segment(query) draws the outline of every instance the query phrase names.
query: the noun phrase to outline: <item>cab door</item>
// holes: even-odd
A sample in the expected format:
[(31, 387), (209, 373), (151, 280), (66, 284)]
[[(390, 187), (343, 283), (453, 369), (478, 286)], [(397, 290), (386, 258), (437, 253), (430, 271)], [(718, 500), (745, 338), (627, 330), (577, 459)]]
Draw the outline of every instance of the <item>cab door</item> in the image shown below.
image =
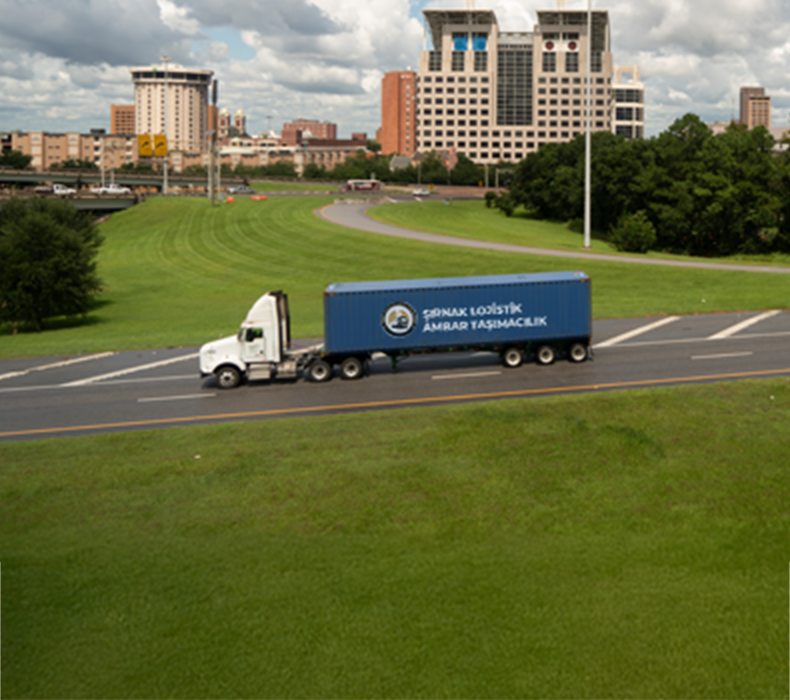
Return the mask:
[(265, 338), (263, 329), (259, 327), (250, 327), (245, 330), (243, 342), (243, 357), (245, 361), (249, 363), (262, 362), (266, 361), (266, 357)]

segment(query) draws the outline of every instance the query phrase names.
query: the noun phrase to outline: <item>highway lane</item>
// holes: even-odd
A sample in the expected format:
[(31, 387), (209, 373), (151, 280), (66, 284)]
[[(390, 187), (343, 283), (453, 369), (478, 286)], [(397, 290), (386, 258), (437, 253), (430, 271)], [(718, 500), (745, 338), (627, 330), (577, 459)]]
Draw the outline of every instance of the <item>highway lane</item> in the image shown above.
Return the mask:
[(413, 356), (401, 362), (397, 373), (392, 374), (388, 357), (372, 361), (369, 377), (348, 383), (337, 378), (326, 384), (315, 385), (301, 380), (286, 382), (252, 382), (230, 391), (218, 390), (212, 378), (200, 379), (197, 370), (197, 348), (178, 348), (152, 351), (111, 353), (71, 358), (34, 358), (0, 361), (0, 440), (19, 440), (227, 421), (315, 415), (446, 403), (661, 386), (683, 383), (736, 380), (749, 377), (790, 376), (790, 312), (778, 312), (595, 321), (595, 360), (577, 365), (563, 360), (545, 368), (528, 362), (518, 369), (505, 369), (491, 353), (466, 353)]

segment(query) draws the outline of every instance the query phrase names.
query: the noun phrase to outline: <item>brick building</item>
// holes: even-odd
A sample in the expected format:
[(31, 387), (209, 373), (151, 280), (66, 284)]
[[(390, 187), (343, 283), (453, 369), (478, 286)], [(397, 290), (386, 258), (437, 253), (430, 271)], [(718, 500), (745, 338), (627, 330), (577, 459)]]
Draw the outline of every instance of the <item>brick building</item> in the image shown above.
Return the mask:
[(382, 148), (380, 152), (384, 155), (398, 154), (412, 156), (416, 149), (416, 73), (412, 71), (392, 71), (386, 73), (382, 80), (382, 96), (380, 142)]
[(324, 121), (323, 122), (299, 118), (295, 121), (284, 124), (281, 135), (281, 144), (288, 146), (292, 146), (301, 145), (304, 138), (337, 140), (337, 124)]

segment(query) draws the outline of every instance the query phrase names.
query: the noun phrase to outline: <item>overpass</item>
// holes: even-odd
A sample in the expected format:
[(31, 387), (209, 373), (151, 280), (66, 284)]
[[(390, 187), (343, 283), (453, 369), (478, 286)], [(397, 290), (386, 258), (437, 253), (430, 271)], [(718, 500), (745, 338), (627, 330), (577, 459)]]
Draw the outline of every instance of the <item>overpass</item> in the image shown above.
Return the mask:
[[(96, 170), (63, 170), (53, 171), (13, 170), (0, 168), (0, 183), (31, 185), (42, 183), (59, 183), (72, 186), (94, 185), (102, 183), (101, 171)], [(161, 173), (115, 170), (111, 179), (116, 183), (131, 187), (155, 187), (161, 191), (163, 178)], [(205, 173), (200, 174), (168, 173), (168, 187), (207, 187), (207, 177)], [(245, 180), (242, 176), (222, 174), (221, 180), (223, 184), (243, 184)], [(104, 182), (110, 181), (109, 173), (105, 173)]]

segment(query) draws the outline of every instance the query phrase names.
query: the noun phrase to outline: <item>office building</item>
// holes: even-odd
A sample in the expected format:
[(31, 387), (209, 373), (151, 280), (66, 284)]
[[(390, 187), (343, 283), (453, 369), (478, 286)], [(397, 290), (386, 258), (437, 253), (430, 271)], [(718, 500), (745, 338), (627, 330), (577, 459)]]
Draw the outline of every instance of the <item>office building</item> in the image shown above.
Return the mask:
[(616, 66), (612, 86), (612, 112), (613, 116), (612, 129), (615, 134), (629, 138), (644, 138), (644, 87), (640, 80), (640, 66), (630, 65), (632, 66)]
[(209, 90), (213, 75), (213, 71), (188, 68), (175, 64), (163, 63), (158, 66), (131, 68), (135, 97), (135, 134), (167, 134), (169, 151), (201, 152), (205, 150), (208, 127)]
[[(531, 31), (501, 32), (493, 10), (466, 9), (462, 10), (422, 10), (434, 48), (421, 51), (418, 75), (418, 151), (444, 150), (464, 154), (478, 164), (520, 160), (547, 143), (568, 141), (584, 133), (586, 128), (586, 85), (588, 40), (591, 44), (591, 128), (596, 131), (613, 131), (615, 127), (613, 86), (614, 70), (608, 12), (593, 11), (591, 36), (586, 11), (538, 11), (538, 24)], [(634, 136), (643, 133), (644, 108), (627, 120)]]
[(132, 135), (136, 133), (135, 116), (135, 109), (134, 105), (124, 105), (112, 104), (110, 107), (110, 133), (115, 135), (126, 134)]
[(740, 123), (745, 125), (750, 129), (760, 125), (770, 129), (771, 125), (771, 98), (765, 94), (765, 89), (761, 87), (742, 87), (740, 91)]
[(379, 135), (382, 155), (412, 155), (416, 149), (416, 73), (412, 71), (392, 71), (386, 73), (382, 80), (381, 129)]

